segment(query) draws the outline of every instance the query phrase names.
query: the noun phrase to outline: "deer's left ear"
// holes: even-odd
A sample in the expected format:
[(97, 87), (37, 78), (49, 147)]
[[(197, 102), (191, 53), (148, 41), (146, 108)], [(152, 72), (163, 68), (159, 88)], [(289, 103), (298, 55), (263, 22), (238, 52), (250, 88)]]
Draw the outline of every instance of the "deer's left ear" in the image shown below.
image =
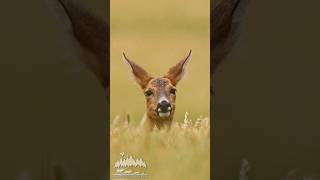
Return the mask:
[(172, 85), (176, 86), (176, 85), (182, 78), (185, 72), (186, 66), (189, 61), (190, 60), (192, 55), (192, 51), (190, 50), (188, 55), (178, 63), (174, 66), (170, 68), (166, 75), (164, 77), (169, 79), (171, 81)]

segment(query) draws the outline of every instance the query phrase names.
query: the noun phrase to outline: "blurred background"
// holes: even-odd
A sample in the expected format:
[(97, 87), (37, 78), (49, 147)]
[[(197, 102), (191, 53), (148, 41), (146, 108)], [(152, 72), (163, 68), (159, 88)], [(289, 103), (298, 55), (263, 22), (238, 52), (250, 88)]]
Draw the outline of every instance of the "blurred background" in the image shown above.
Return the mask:
[(176, 120), (183, 120), (184, 114), (187, 110), (191, 118), (195, 119), (201, 115), (205, 116), (209, 116), (210, 109), (210, 93), (209, 95), (210, 78), (209, 74), (210, 68), (210, 19), (209, 15), (210, 5), (210, 0), (193, 1), (189, 0), (179, 0), (173, 1), (169, 0), (157, 1), (142, 0), (136, 1), (121, 0), (111, 1), (111, 33), (110, 51), (111, 53), (111, 87), (110, 92), (111, 96), (110, 105), (111, 120), (117, 115), (123, 115), (128, 112), (136, 122), (140, 120), (145, 111), (145, 97), (139, 85), (135, 82), (128, 66), (122, 59), (122, 52), (126, 51), (127, 57), (144, 68), (154, 76), (161, 76), (165, 74), (171, 66), (175, 65), (180, 60), (186, 56), (191, 48), (193, 51), (193, 56), (187, 67), (187, 71), (184, 78), (177, 86), (178, 91), (177, 96), (177, 107), (175, 117)]
[[(0, 113), (1, 124), (0, 129), (0, 164), (1, 168), (0, 179), (23, 180), (47, 180), (52, 179), (53, 167), (58, 166), (63, 168), (66, 174), (65, 179), (87, 180), (92, 179), (105, 179), (107, 162), (107, 114), (106, 97), (105, 92), (96, 78), (81, 62), (78, 55), (72, 52), (74, 48), (66, 40), (67, 35), (62, 24), (51, 12), (47, 2), (42, 0), (14, 2), (14, 1), (5, 0), (1, 2), (0, 20), (1, 24), (0, 35), (1, 40), (0, 67), (1, 74)], [(107, 6), (105, 0), (77, 1), (80, 5), (102, 18), (106, 18)]]
[(320, 115), (319, 111), (320, 93), (319, 79), (320, 75), (319, 35), (320, 25), (318, 21), (320, 14), (318, 9), (320, 1), (305, 1), (307, 2), (284, 0), (280, 1), (274, 0), (267, 1), (250, 1), (238, 44), (219, 69), (214, 79), (216, 92), (214, 119), (214, 151), (215, 165), (214, 178), (221, 180), (238, 179), (241, 161), (242, 158), (246, 158), (250, 161), (252, 166), (248, 179), (266, 180), (283, 178), (291, 171), (295, 169), (306, 175), (311, 174), (319, 174), (320, 148), (319, 137)]

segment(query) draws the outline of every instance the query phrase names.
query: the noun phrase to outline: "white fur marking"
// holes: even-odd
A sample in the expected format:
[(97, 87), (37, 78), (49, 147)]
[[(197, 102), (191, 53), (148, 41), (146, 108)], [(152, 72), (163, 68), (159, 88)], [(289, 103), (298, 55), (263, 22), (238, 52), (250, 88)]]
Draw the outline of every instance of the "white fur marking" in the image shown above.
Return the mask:
[(159, 103), (162, 103), (160, 102), (165, 101), (169, 103), (168, 99), (166, 97), (162, 96), (159, 100), (158, 104)]
[(159, 113), (159, 116), (162, 117), (169, 117), (170, 116), (170, 112), (165, 112), (167, 113)]

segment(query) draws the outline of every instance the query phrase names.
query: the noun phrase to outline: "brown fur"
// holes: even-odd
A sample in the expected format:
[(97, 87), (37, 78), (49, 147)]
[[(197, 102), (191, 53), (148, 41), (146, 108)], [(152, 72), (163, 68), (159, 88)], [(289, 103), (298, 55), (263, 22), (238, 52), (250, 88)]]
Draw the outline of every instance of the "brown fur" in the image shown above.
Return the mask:
[[(146, 88), (145, 87), (144, 92), (147, 90), (151, 90), (155, 93), (153, 97), (146, 97), (147, 116), (149, 120), (152, 120), (155, 125), (160, 129), (164, 126), (166, 126), (170, 127), (171, 123), (172, 122), (175, 109), (175, 107), (176, 95), (174, 95), (170, 93), (170, 89), (174, 88), (174, 87), (171, 82), (168, 78), (153, 78), (148, 84)], [(165, 93), (165, 95), (168, 99), (170, 103), (172, 108), (172, 112), (168, 118), (159, 118), (157, 115), (155, 110), (157, 106), (157, 104), (159, 100), (159, 94), (161, 93)], [(156, 82), (159, 80), (165, 82), (164, 86), (158, 85), (160, 84)]]
[[(141, 67), (127, 58), (125, 54), (123, 54), (126, 61), (129, 65), (135, 78), (137, 82), (145, 94), (148, 91), (152, 92), (152, 96), (146, 96), (146, 108), (147, 120), (145, 126), (147, 129), (152, 130), (154, 126), (160, 129), (165, 127), (170, 128), (172, 123), (175, 110), (176, 106), (175, 107), (176, 95), (177, 94), (170, 92), (175, 90), (175, 87), (182, 77), (185, 71), (185, 67), (187, 63), (191, 57), (191, 49), (189, 54), (183, 59), (174, 66), (170, 68), (168, 72), (164, 76), (160, 77), (153, 77), (146, 71)], [(167, 117), (160, 117), (157, 113), (156, 109), (159, 101), (161, 97), (165, 97), (169, 102), (171, 106), (171, 114)]]

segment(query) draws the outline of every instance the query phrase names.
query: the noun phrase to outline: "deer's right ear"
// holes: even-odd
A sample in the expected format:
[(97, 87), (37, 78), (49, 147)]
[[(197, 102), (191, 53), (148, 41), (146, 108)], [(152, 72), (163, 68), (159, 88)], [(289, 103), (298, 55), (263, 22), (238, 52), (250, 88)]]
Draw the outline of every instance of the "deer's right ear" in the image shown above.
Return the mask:
[(124, 52), (123, 55), (125, 61), (129, 66), (130, 67), (135, 78), (137, 82), (141, 87), (143, 89), (147, 86), (148, 82), (152, 79), (152, 76), (151, 76), (141, 67), (132, 61), (127, 58)]
[(170, 68), (166, 75), (164, 77), (169, 79), (171, 81), (172, 85), (176, 86), (176, 85), (182, 78), (185, 72), (186, 66), (188, 62), (191, 58), (192, 54), (192, 50), (190, 50), (188, 55), (174, 66)]

